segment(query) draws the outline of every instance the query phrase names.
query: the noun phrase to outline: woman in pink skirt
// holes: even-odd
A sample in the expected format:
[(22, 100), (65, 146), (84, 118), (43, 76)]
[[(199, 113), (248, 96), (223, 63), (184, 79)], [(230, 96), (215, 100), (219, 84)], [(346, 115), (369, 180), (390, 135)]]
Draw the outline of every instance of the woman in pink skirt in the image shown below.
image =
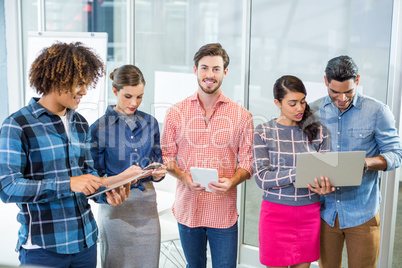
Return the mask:
[(295, 188), (293, 184), (295, 180), (297, 154), (309, 152), (325, 152), (330, 150), (330, 141), (327, 131), (315, 121), (309, 107), (306, 102), (306, 90), (301, 80), (294, 76), (281, 76), (274, 85), (274, 102), (281, 112), (279, 117), (257, 126), (254, 134), (253, 163), (255, 179), (259, 187), (264, 190), (263, 199), (261, 207), (259, 225), (259, 240), (260, 262), (268, 267), (295, 267), (300, 268), (309, 267), (310, 263), (319, 259), (320, 241), (320, 209), (319, 194), (326, 194), (335, 190), (330, 184), (328, 178), (321, 178), (321, 188), (317, 181), (314, 188), (309, 185), (304, 188)]

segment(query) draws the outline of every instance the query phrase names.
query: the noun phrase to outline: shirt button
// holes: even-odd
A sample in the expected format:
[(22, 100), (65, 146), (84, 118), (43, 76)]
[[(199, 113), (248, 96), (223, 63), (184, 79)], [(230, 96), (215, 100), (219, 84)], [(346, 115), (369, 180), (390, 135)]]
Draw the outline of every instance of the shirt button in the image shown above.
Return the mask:
[(340, 133), (341, 132), (337, 132), (338, 136)]
[(138, 166), (139, 163), (137, 161), (136, 165)]
[(341, 118), (342, 117), (338, 117), (339, 121)]
[(338, 204), (340, 201), (341, 200), (337, 200)]
[(337, 149), (338, 148), (341, 146), (337, 145)]
[(338, 190), (341, 188), (337, 187), (337, 191)]
[(361, 137), (362, 137), (362, 134), (358, 135)]
[(131, 136), (131, 140), (132, 139), (135, 137)]
[(136, 147), (135, 150), (136, 151), (137, 151)]

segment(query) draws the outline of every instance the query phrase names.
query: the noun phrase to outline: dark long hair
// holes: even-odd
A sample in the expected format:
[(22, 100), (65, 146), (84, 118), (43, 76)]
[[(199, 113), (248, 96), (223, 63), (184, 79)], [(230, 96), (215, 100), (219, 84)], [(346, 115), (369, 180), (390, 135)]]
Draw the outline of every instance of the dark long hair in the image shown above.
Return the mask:
[[(298, 92), (307, 95), (305, 87), (302, 81), (298, 78), (294, 76), (289, 75), (285, 75), (276, 80), (273, 89), (274, 98), (278, 100), (281, 104), (284, 97), (290, 92)], [(303, 117), (301, 121), (297, 122), (298, 126), (301, 128), (308, 138), (311, 143), (313, 139), (315, 139), (318, 133), (320, 125), (316, 121), (314, 116), (310, 110), (309, 106), (306, 102), (306, 107), (304, 111)]]

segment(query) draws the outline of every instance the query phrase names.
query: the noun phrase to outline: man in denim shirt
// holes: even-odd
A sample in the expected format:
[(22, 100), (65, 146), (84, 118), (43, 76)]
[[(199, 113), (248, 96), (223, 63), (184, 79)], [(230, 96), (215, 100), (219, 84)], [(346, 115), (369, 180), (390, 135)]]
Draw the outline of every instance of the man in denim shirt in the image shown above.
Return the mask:
[(312, 103), (311, 107), (317, 117), (321, 119), (321, 123), (328, 128), (331, 134), (331, 146), (333, 151), (355, 151), (362, 150), (366, 151), (365, 170), (360, 186), (342, 187), (337, 187), (335, 191), (327, 195), (322, 199), (321, 218), (321, 256), (319, 261), (320, 267), (342, 267), (342, 252), (345, 239), (346, 241), (348, 257), (348, 267), (375, 267), (379, 253), (380, 243), (380, 228), (378, 211), (380, 203), (380, 197), (378, 171), (387, 171), (400, 167), (402, 155), (401, 143), (396, 129), (393, 115), (388, 107), (379, 101), (355, 91), (360, 79), (357, 66), (349, 56), (340, 56), (330, 60), (326, 68), (325, 83), (328, 89), (328, 95)]

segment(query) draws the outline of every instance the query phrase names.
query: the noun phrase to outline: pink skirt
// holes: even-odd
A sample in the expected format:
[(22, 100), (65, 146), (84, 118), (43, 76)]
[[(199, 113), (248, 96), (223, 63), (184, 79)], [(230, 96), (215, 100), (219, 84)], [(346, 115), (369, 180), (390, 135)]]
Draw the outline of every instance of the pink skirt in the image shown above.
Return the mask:
[(268, 266), (286, 266), (315, 261), (319, 259), (320, 253), (320, 202), (309, 205), (301, 206), (291, 206), (278, 204), (262, 200), (259, 223), (259, 252), (261, 264)]

